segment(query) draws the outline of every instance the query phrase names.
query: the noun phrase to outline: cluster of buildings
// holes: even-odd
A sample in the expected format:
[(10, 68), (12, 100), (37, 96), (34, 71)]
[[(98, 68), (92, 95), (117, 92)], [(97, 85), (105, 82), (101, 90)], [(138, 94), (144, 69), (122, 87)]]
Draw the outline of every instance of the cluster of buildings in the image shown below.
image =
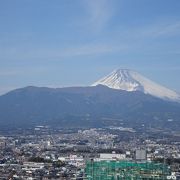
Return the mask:
[[(18, 130), (15, 131), (10, 134), (3, 133), (0, 137), (0, 179), (57, 179), (75, 179), (92, 178), (92, 167), (87, 163), (91, 162), (95, 163), (110, 162), (126, 162), (126, 166), (130, 161), (130, 164), (137, 163), (133, 166), (139, 167), (138, 163), (147, 163), (162, 164), (157, 167), (167, 167), (165, 177), (170, 179), (175, 178), (177, 179), (180, 173), (180, 142), (177, 135), (171, 135), (167, 133), (162, 136), (162, 133), (159, 134), (153, 130), (147, 136), (147, 133), (140, 133), (130, 128), (121, 128), (123, 127), (115, 128), (109, 127), (105, 128), (77, 129), (52, 129), (48, 127), (40, 126), (31, 129), (27, 129), (26, 131)], [(123, 172), (122, 170), (121, 163), (119, 163), (118, 167), (115, 171), (112, 167), (110, 171), (106, 167), (106, 163), (104, 168), (109, 172), (113, 172), (113, 177), (124, 178), (121, 173), (130, 169), (128, 165)], [(145, 172), (145, 170), (135, 168), (134, 172), (141, 171)], [(158, 173), (163, 172), (159, 171), (155, 174), (159, 177)], [(142, 176), (139, 172), (138, 177)], [(110, 176), (107, 172), (106, 175)], [(104, 176), (101, 171), (101, 175)]]

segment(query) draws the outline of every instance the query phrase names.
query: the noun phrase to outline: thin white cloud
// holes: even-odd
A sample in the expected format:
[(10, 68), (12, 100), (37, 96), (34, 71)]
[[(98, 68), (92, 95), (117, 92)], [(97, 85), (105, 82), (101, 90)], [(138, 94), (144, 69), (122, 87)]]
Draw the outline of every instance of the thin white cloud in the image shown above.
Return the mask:
[(165, 21), (161, 21), (150, 25), (148, 25), (138, 28), (130, 30), (135, 32), (132, 34), (135, 34), (140, 37), (145, 38), (164, 38), (169, 37), (176, 36), (180, 35), (180, 21), (169, 22)]
[(75, 56), (88, 55), (92, 55), (103, 54), (116, 52), (121, 51), (125, 49), (126, 49), (126, 48), (125, 44), (124, 46), (117, 46), (102, 44), (86, 44), (88, 45), (84, 45), (77, 47), (69, 48), (61, 50), (63, 51), (58, 55), (63, 56)]
[(83, 2), (85, 3), (85, 7), (87, 11), (88, 16), (87, 19), (86, 18), (89, 28), (90, 28), (96, 31), (101, 31), (106, 25), (111, 18), (114, 12), (113, 5), (112, 7), (111, 1), (107, 0), (84, 0)]
[(175, 24), (171, 24), (167, 25), (164, 29), (163, 27), (163, 30), (159, 31), (160, 36), (162, 34), (163, 35), (164, 34), (175, 35), (180, 34), (180, 21), (177, 22), (173, 23)]
[(3, 68), (5, 69), (0, 68), (0, 78), (3, 77), (15, 77), (13, 76), (28, 74), (35, 73), (37, 74), (47, 72), (47, 69), (49, 68), (41, 67), (28, 67), (24, 68), (16, 67), (14, 68)]
[(34, 58), (39, 59), (37, 58), (44, 59), (42, 58), (47, 59), (59, 58), (70, 57), (81, 56), (90, 55), (99, 55), (117, 52), (120, 52), (126, 49), (127, 48), (126, 45), (120, 45), (102, 44), (83, 44), (78, 46), (78, 45), (66, 48), (44, 48), (32, 49), (34, 48), (29, 49), (25, 49), (16, 47), (17, 48), (13, 51), (8, 51), (8, 49), (4, 50), (1, 49), (1, 53), (0, 58), (3, 59), (15, 59), (24, 60)]
[(152, 55), (158, 56), (156, 55), (174, 54), (178, 55), (180, 51), (178, 49), (179, 45), (179, 41), (171, 41), (171, 43), (169, 43), (169, 38), (176, 38), (174, 37), (180, 38), (180, 21), (176, 21), (170, 20), (172, 21), (159, 20), (159, 21), (155, 23), (138, 26), (132, 27), (124, 27), (124, 29), (121, 27), (114, 32), (111, 37), (111, 40), (112, 44), (116, 44), (121, 45), (126, 44), (128, 53), (139, 53), (148, 55)]
[(154, 39), (160, 38), (179, 37), (180, 35), (180, 21), (176, 21), (170, 20), (172, 21), (162, 20), (158, 20), (158, 21), (151, 24), (139, 25), (140, 26), (130, 27), (125, 27), (123, 28), (121, 27), (114, 32), (111, 38), (115, 40), (113, 41), (120, 40), (122, 41), (120, 42), (125, 42), (131, 45), (135, 42), (135, 43), (139, 42), (140, 43), (147, 43), (149, 39), (150, 40), (153, 40), (155, 43)]
[(147, 26), (145, 30), (144, 28), (144, 33), (142, 32), (144, 35), (154, 37), (161, 37), (166, 36), (164, 37), (171, 36), (172, 36), (180, 34), (180, 21), (175, 21), (177, 22), (163, 23), (164, 22), (156, 24), (155, 24), (148, 27)]
[(13, 70), (1, 70), (0, 73), (0, 77), (5, 76), (12, 76), (18, 74), (20, 72)]
[[(172, 48), (167, 43), (166, 45), (160, 41), (155, 41), (154, 38), (165, 38), (171, 36), (180, 36), (180, 21), (170, 21), (160, 20), (154, 24), (148, 25), (144, 25), (133, 28), (128, 27), (124, 27), (124, 29), (121, 27), (117, 30), (111, 33), (111, 37), (105, 37), (106, 43), (86, 43), (77, 45), (73, 45), (73, 44), (69, 47), (54, 47), (56, 48), (48, 47), (40, 47), (35, 49), (34, 47), (28, 47), (21, 45), (21, 47), (16, 46), (14, 47), (0, 47), (0, 61), (7, 60), (23, 60), (35, 58), (36, 59), (47, 59), (51, 60), (54, 58), (60, 59), (66, 57), (71, 57), (91, 55), (101, 55), (120, 52), (119, 53), (129, 52), (130, 53), (137, 52), (143, 49), (143, 53), (161, 53), (166, 54), (172, 52)], [(87, 6), (89, 10), (90, 14), (89, 20), (95, 27), (97, 23), (97, 29), (102, 28), (108, 21), (112, 14), (111, 11), (108, 11), (109, 1), (105, 0), (97, 0), (99, 1), (91, 0), (85, 0)], [(179, 54), (178, 49), (176, 44), (173, 50), (176, 51), (174, 54)], [(151, 46), (149, 46), (149, 39), (151, 42)], [(13, 72), (4, 72), (7, 73), (15, 73)], [(3, 73), (1, 71), (0, 75)], [(156, 50), (159, 49), (159, 51)]]

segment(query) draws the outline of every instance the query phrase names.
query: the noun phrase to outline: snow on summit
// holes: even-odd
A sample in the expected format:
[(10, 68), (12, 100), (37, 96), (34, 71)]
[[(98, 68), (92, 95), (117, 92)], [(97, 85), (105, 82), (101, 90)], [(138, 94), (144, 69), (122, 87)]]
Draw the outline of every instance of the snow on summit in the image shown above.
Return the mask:
[(140, 91), (146, 94), (149, 94), (156, 97), (167, 100), (176, 101), (180, 101), (180, 95), (177, 93), (163, 86), (156, 83), (145, 77), (139, 73), (135, 71), (126, 69), (118, 69), (106, 76), (91, 85), (94, 86), (99, 85), (99, 84), (107, 86), (110, 88), (123, 90), (130, 91)]

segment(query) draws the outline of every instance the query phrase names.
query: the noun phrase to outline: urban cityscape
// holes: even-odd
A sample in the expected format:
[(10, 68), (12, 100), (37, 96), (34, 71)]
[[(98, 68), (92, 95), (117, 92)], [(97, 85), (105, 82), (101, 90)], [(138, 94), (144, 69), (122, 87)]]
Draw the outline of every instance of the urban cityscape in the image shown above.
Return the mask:
[[(57, 129), (46, 126), (35, 126), (37, 127), (26, 129), (20, 129), (9, 131), (9, 133), (1, 132), (0, 141), (0, 146), (1, 150), (0, 157), (0, 169), (1, 179), (18, 179), (16, 180), (27, 179), (90, 179), (153, 179), (180, 179), (180, 135), (178, 131), (173, 133), (159, 129), (151, 129), (143, 130), (140, 132), (132, 128), (116, 127), (77, 129), (63, 129), (57, 128)], [(117, 162), (117, 168), (113, 165)], [(103, 173), (100, 167), (104, 167)], [(104, 164), (106, 163), (110, 163), (112, 165)]]

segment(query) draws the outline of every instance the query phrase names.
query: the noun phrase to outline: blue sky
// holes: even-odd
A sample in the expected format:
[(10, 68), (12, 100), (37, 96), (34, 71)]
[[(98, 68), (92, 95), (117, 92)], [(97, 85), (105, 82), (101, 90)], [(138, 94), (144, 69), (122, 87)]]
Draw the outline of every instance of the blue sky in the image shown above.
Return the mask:
[(51, 0), (0, 0), (0, 95), (13, 89), (30, 85), (41, 86), (59, 87), (70, 86), (89, 85), (103, 76), (115, 69), (120, 68), (127, 68), (136, 70), (149, 78), (170, 88), (180, 92), (180, 9), (180, 0)]

